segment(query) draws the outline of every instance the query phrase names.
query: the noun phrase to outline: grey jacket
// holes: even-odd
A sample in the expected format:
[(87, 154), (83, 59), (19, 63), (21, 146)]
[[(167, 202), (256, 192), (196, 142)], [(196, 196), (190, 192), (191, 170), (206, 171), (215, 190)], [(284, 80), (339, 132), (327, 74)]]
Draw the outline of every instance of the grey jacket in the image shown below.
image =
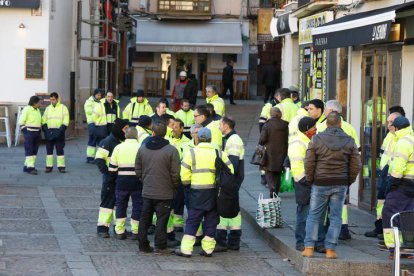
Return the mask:
[(180, 184), (180, 160), (178, 151), (174, 146), (170, 145), (168, 141), (160, 137), (150, 137), (140, 148), (137, 155), (135, 165), (135, 170), (137, 177), (141, 179), (143, 184), (142, 197), (151, 199), (166, 200), (173, 199), (177, 189)]

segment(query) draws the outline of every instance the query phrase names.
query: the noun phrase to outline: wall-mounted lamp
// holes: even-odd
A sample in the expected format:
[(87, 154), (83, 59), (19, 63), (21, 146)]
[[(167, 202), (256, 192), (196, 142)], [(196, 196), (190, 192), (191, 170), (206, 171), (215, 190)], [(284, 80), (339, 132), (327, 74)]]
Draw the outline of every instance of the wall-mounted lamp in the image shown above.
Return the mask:
[(21, 29), (23, 29), (27, 27), (22, 23), (19, 24), (21, 25), (17, 26)]

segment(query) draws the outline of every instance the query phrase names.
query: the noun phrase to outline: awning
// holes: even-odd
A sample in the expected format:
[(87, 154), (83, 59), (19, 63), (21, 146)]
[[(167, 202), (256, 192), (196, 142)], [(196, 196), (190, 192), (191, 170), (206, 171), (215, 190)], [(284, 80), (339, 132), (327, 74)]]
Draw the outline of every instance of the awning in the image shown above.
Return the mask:
[(272, 36), (275, 37), (281, 36), (292, 33), (298, 32), (298, 21), (296, 17), (291, 16), (291, 15), (290, 11), (289, 13), (285, 13), (278, 16), (276, 17), (278, 18), (273, 18), (270, 24), (270, 28)]
[(0, 8), (35, 8), (35, 9), (39, 8), (40, 4), (40, 0), (10, 0), (6, 1), (0, 1)]
[(312, 29), (313, 48), (318, 51), (325, 49), (330, 49), (365, 44), (373, 44), (387, 41), (390, 33), (391, 25), (396, 16), (396, 12), (405, 10), (414, 7), (414, 2), (394, 6), (345, 16), (316, 28)]
[(223, 53), (242, 54), (242, 43), (241, 26), (239, 21), (221, 21), (199, 22), (192, 22), (191, 24), (184, 22), (168, 22), (149, 20), (137, 20), (137, 30), (136, 47), (137, 51), (146, 52), (172, 52), (195, 53)]

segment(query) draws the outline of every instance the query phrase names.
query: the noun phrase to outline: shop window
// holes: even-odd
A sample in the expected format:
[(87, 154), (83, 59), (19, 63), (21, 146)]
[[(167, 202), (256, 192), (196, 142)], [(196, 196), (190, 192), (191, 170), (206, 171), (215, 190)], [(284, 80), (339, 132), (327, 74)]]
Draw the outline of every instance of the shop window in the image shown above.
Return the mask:
[(237, 56), (239, 55), (235, 54), (223, 54), (222, 59), (223, 62), (228, 62), (226, 61), (231, 60), (235, 62), (236, 64), (237, 62)]
[(134, 55), (133, 61), (136, 62), (154, 62), (154, 53), (152, 52), (135, 52)]

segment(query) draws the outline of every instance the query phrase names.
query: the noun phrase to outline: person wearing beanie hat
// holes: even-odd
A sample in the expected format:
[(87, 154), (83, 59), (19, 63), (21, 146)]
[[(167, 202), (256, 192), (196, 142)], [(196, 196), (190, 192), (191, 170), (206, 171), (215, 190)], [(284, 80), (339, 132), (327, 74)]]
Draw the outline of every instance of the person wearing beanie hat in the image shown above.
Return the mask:
[[(304, 163), (305, 165), (306, 150), (311, 139), (316, 133), (316, 122), (312, 117), (305, 116), (299, 120), (297, 133), (289, 140), (288, 155), (290, 162), (291, 172), (294, 179), (295, 197), (297, 205), (295, 234), (296, 242), (296, 250), (300, 251), (300, 252), (304, 250), (304, 245), (306, 221), (310, 207), (310, 203), (311, 185), (306, 180)], [(315, 250), (321, 253), (325, 253), (324, 243), (323, 245), (324, 237), (323, 219), (321, 220), (321, 224), (319, 225), (318, 240), (315, 245)]]
[(148, 98), (147, 100), (144, 96), (144, 91), (140, 89), (139, 88), (136, 94), (136, 97), (132, 97), (130, 101), (122, 113), (123, 119), (127, 120), (129, 125), (132, 126), (137, 126), (139, 119), (140, 115), (145, 115), (149, 116), (153, 114), (153, 110), (149, 103)]
[(185, 89), (189, 81), (187, 78), (187, 74), (185, 71), (181, 71), (179, 75), (179, 77), (175, 82), (172, 92), (171, 99), (172, 97), (173, 107), (173, 111), (176, 112), (180, 109), (181, 101), (183, 98)]
[[(212, 137), (212, 132), (208, 127), (204, 127), (199, 130), (197, 134), (199, 142), (195, 148), (189, 149), (184, 156), (181, 165), (181, 181), (184, 186), (189, 187), (189, 191), (187, 211), (188, 216), (185, 225), (184, 234), (182, 239), (180, 248), (174, 252), (176, 255), (184, 257), (191, 257), (196, 239), (196, 234), (202, 220), (203, 222), (203, 230), (205, 235), (201, 243), (201, 250), (200, 255), (207, 257), (211, 257), (216, 245), (215, 237), (217, 224), (219, 223), (216, 207), (215, 166), (216, 155), (217, 148), (211, 143)], [(225, 152), (218, 151), (223, 161), (234, 174), (233, 166)]]
[(99, 142), (95, 134), (95, 128), (93, 114), (95, 109), (101, 105), (101, 100), (102, 96), (101, 89), (98, 88), (94, 90), (93, 95), (89, 97), (86, 101), (84, 105), (84, 109), (88, 126), (88, 130), (89, 136), (86, 153), (87, 158), (85, 162), (93, 164), (94, 162), (96, 152), (96, 148)]
[(115, 182), (111, 180), (108, 170), (109, 164), (109, 160), (115, 147), (125, 140), (125, 133), (128, 123), (124, 120), (118, 118), (114, 122), (111, 133), (104, 139), (100, 143), (96, 155), (95, 162), (99, 170), (103, 176), (103, 180), (101, 192), (101, 202), (99, 212), (97, 227), (97, 236), (103, 238), (109, 238), (109, 228), (112, 221), (115, 202)]
[(136, 126), (138, 133), (138, 141), (140, 144), (148, 137), (152, 135), (152, 118), (146, 115), (142, 115), (139, 117), (139, 121), (137, 126)]
[[(390, 191), (387, 194), (382, 212), (384, 241), (390, 252), (390, 256), (393, 257), (394, 251), (394, 233), (390, 223), (391, 217), (396, 213), (405, 211), (414, 210), (414, 137), (413, 130), (407, 118), (400, 116), (394, 120), (393, 125), (396, 131), (395, 133), (397, 141), (394, 148), (393, 155), (389, 168), (389, 181), (388, 186)], [(396, 224), (393, 226), (399, 226), (398, 221), (394, 220)], [(402, 254), (402, 258), (408, 256)]]

